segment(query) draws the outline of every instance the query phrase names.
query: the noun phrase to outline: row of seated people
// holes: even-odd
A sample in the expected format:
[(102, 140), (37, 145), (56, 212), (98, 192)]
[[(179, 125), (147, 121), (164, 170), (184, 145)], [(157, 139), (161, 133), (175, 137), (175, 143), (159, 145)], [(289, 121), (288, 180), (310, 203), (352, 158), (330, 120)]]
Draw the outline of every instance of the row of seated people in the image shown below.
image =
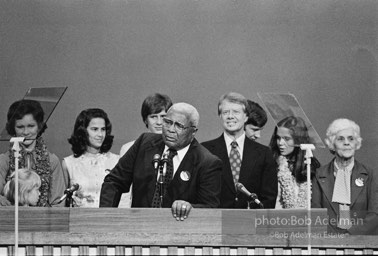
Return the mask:
[[(73, 154), (60, 161), (56, 155), (48, 151), (41, 135), (45, 130), (43, 110), (38, 102), (30, 100), (17, 101), (11, 105), (8, 111), (6, 129), (10, 136), (25, 137), (21, 145), (19, 164), (19, 204), (34, 206), (64, 206), (60, 199), (66, 188), (79, 183), (79, 189), (72, 194), (76, 207), (171, 207), (173, 216), (178, 220), (186, 220), (192, 208), (258, 208), (305, 208), (307, 204), (307, 176), (304, 153), (297, 145), (309, 143), (308, 131), (305, 123), (300, 117), (288, 116), (277, 123), (268, 148), (254, 141), (260, 136), (260, 131), (267, 121), (266, 113), (258, 104), (248, 100), (241, 94), (231, 92), (221, 97), (218, 104), (218, 112), (224, 131), (219, 137), (200, 144), (195, 138), (199, 121), (199, 114), (195, 107), (186, 103), (173, 103), (167, 95), (155, 94), (147, 97), (142, 105), (142, 118), (149, 132), (143, 134), (136, 140), (123, 145), (119, 155), (110, 152), (113, 143), (112, 126), (107, 114), (101, 109), (88, 109), (81, 112), (76, 120), (73, 133), (68, 140), (72, 147)], [(330, 227), (330, 232), (357, 234), (374, 234), (378, 228), (378, 187), (377, 174), (354, 158), (355, 153), (361, 146), (360, 127), (349, 119), (337, 119), (328, 126), (325, 142), (334, 157), (331, 162), (322, 166), (314, 157), (311, 162), (312, 196), (312, 208), (328, 208), (329, 218), (337, 219)], [(0, 205), (14, 205), (14, 182), (15, 158), (11, 144), (9, 150), (0, 156)], [(154, 165), (153, 160), (165, 166), (164, 171), (165, 175), (160, 177)], [(255, 193), (259, 200), (253, 202), (248, 192)], [(356, 219), (363, 219), (363, 223), (352, 221)]]

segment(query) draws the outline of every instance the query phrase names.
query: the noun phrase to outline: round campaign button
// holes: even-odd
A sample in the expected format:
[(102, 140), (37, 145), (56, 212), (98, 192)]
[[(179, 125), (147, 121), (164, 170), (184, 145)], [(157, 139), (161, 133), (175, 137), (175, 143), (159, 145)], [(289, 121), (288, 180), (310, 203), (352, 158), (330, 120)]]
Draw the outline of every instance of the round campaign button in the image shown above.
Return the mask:
[(358, 178), (355, 180), (355, 184), (359, 187), (360, 187), (364, 186), (364, 182), (363, 178)]
[(190, 173), (187, 171), (182, 171), (180, 174), (180, 178), (184, 181), (189, 181), (190, 179)]

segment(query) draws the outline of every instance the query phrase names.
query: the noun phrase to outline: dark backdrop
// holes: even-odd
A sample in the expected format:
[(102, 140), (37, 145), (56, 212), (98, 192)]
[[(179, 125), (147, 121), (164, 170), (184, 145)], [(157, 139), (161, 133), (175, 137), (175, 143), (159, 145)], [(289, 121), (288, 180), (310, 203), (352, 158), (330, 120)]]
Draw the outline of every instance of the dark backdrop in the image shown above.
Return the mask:
[[(140, 105), (147, 95), (156, 92), (168, 94), (175, 102), (184, 101), (197, 107), (201, 116), (198, 136), (199, 142), (220, 136), (221, 127), (217, 112), (217, 102), (221, 94), (231, 91), (240, 92), (248, 98), (259, 102), (256, 92), (294, 93), (322, 139), (329, 123), (336, 118), (345, 117), (356, 121), (361, 126), (363, 141), (362, 148), (357, 155), (359, 160), (372, 167), (378, 166), (377, 105), (377, 55), (378, 1), (337, 1), (201, 0), (90, 0), (86, 1), (70, 0), (19, 0), (15, 1), (0, 1), (0, 84), (1, 88), (0, 105), (0, 126), (4, 127), (8, 106), (14, 101), (22, 97), (29, 87), (69, 86), (68, 90), (51, 118), (45, 135), (49, 148), (61, 158), (71, 153), (67, 139), (71, 134), (75, 118), (82, 109), (92, 107), (102, 107), (110, 116), (114, 129), (115, 141), (112, 151), (118, 153), (122, 144), (134, 139), (145, 129), (140, 116)], [(268, 144), (275, 124), (270, 119), (259, 142)], [(331, 156), (326, 149), (317, 149), (314, 153), (324, 164), (330, 160)], [(0, 150), (5, 151), (8, 143), (0, 142)]]

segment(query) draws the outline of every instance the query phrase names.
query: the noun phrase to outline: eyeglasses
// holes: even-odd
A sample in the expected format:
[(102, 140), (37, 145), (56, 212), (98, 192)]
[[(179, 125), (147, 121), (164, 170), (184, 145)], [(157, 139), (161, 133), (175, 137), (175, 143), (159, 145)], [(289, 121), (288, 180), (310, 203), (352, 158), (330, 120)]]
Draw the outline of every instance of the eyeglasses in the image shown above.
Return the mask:
[(185, 130), (185, 129), (192, 128), (190, 127), (196, 128), (196, 126), (190, 126), (186, 127), (182, 124), (178, 122), (176, 122), (170, 119), (164, 117), (163, 120), (163, 126), (166, 128), (168, 128), (172, 126), (173, 124), (174, 126), (174, 127), (177, 132), (181, 132)]

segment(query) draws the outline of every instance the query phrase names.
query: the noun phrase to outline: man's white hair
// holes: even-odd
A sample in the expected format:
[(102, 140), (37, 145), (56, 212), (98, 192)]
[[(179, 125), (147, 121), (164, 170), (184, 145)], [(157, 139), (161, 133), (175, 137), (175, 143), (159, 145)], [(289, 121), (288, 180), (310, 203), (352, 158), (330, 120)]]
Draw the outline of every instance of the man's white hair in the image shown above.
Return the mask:
[(173, 104), (167, 112), (174, 111), (180, 112), (186, 116), (192, 126), (198, 127), (199, 121), (199, 114), (196, 108), (193, 106), (189, 104), (184, 102), (179, 102), (181, 103), (177, 103)]

